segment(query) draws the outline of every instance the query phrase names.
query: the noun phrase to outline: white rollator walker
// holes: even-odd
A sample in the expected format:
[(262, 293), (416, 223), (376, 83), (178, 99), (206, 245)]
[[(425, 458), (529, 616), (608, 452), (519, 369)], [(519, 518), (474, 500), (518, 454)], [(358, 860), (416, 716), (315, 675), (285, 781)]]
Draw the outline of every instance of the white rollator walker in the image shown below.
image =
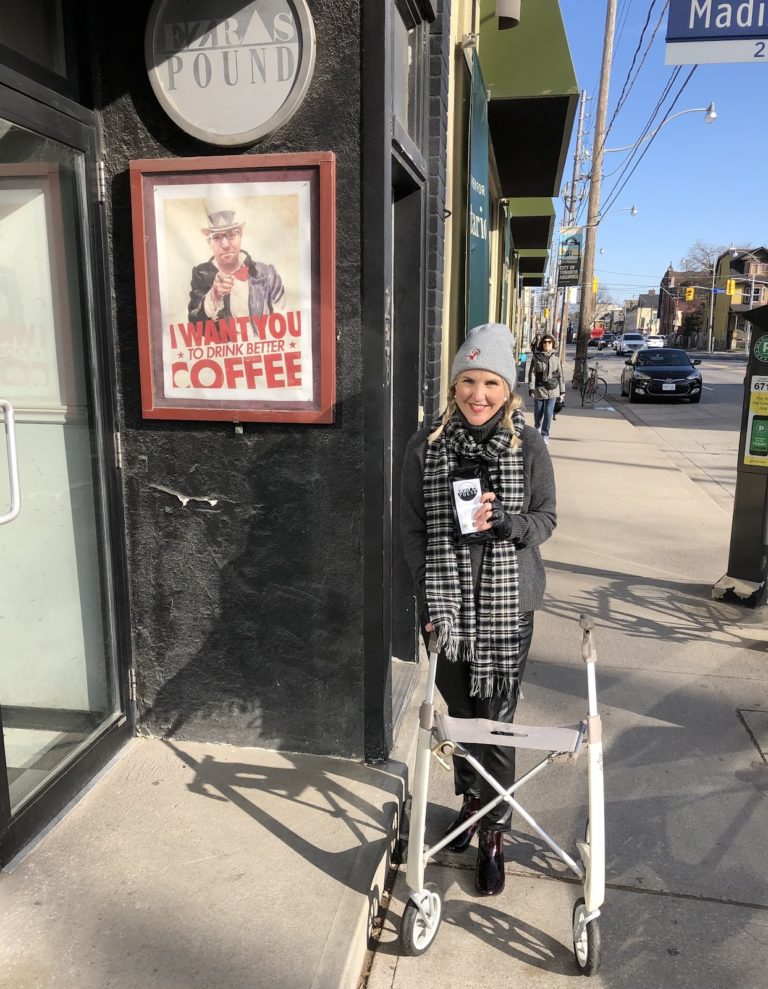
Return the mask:
[[(437, 661), (436, 640), (433, 634), (429, 647), (429, 665), (425, 697), (420, 709), (420, 724), (411, 801), (406, 880), (410, 895), (402, 917), (400, 939), (405, 954), (420, 955), (431, 946), (441, 922), (442, 906), (440, 895), (433, 884), (424, 884), (425, 867), (430, 859), (504, 799), (584, 884), (584, 896), (577, 899), (573, 909), (572, 932), (576, 964), (583, 975), (595, 975), (600, 964), (600, 936), (598, 919), (604, 899), (605, 877), (605, 842), (602, 727), (597, 708), (595, 668), (596, 654), (592, 636), (593, 621), (582, 615), (579, 624), (583, 631), (582, 656), (587, 668), (588, 716), (578, 727), (533, 727), (479, 719), (455, 719), (435, 711), (433, 702)], [(511, 795), (553, 762), (575, 761), (586, 741), (588, 756), (588, 819), (584, 840), (576, 843), (578, 861), (567, 854)], [(474, 768), (499, 794), (430, 848), (425, 846), (425, 822), (431, 761), (434, 757), (445, 769), (449, 768), (443, 757), (466, 758)], [(463, 748), (466, 744), (490, 744), (547, 751), (548, 755), (506, 790)]]

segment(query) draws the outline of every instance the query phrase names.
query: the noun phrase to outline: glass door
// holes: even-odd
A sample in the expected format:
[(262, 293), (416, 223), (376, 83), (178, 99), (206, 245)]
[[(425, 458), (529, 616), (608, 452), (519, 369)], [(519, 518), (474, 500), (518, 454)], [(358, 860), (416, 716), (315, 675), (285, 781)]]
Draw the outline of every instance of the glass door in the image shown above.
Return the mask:
[[(86, 151), (0, 118), (0, 397), (8, 429), (15, 418), (15, 444), (0, 444), (0, 517), (9, 516), (0, 527), (0, 720), (2, 728), (0, 811), (13, 820), (80, 756), (90, 743), (119, 719), (121, 711), (114, 643), (112, 573), (107, 534), (105, 460), (99, 410), (99, 374), (94, 355), (93, 265), (86, 221)], [(16, 462), (21, 505), (17, 515), (7, 509), (13, 499), (12, 461)]]

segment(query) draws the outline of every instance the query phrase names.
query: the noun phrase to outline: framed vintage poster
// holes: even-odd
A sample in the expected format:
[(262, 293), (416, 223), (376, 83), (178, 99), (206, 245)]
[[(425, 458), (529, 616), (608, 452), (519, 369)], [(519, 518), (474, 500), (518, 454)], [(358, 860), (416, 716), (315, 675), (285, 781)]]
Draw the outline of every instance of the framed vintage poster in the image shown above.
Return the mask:
[(335, 156), (329, 152), (303, 154), (226, 156), (132, 161), (130, 167), (142, 404), (145, 418), (314, 423), (332, 423), (335, 397)]

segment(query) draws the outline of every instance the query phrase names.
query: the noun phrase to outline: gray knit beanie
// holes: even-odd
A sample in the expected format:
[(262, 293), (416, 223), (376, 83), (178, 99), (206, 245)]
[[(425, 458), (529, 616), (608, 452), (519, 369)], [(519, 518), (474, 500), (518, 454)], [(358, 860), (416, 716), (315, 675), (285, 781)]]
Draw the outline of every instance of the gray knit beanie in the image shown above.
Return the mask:
[(513, 335), (505, 324), (487, 323), (472, 328), (457, 353), (452, 365), (451, 382), (461, 373), (469, 370), (482, 369), (503, 376), (510, 389), (513, 393), (517, 380), (517, 371), (513, 343)]

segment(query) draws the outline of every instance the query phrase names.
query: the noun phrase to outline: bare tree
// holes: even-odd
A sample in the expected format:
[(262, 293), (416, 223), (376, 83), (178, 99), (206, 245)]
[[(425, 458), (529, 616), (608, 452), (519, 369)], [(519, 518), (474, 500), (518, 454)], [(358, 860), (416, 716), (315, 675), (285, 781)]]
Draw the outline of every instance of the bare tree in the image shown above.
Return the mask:
[(716, 245), (697, 240), (688, 250), (685, 256), (680, 259), (680, 268), (684, 271), (695, 271), (710, 272), (718, 257), (724, 253), (728, 248), (722, 245)]

